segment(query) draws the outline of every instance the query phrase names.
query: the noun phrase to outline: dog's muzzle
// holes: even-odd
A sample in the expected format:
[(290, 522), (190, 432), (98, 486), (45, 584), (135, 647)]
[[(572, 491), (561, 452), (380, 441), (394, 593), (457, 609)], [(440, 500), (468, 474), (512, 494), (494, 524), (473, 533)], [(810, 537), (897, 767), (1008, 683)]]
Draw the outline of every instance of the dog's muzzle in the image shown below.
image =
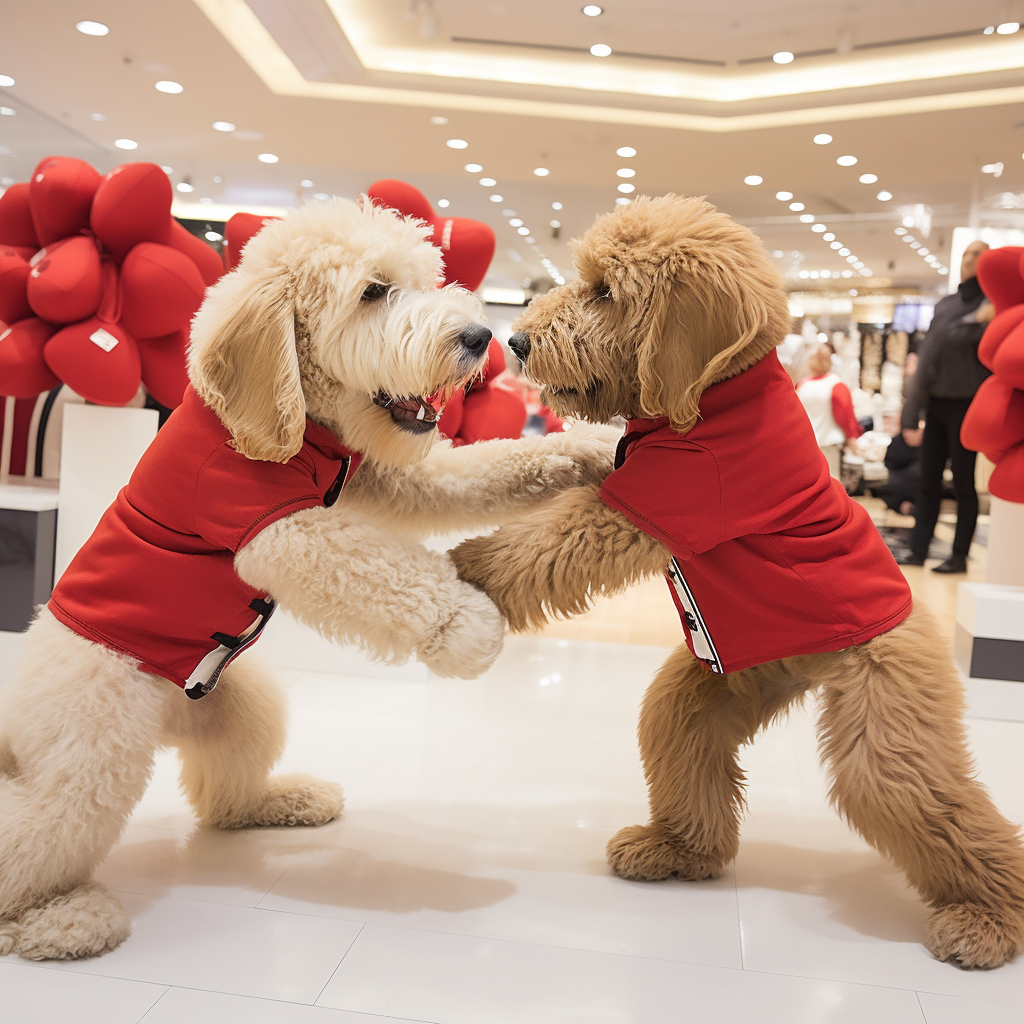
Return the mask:
[(521, 363), (525, 363), (531, 348), (531, 344), (529, 336), (526, 332), (518, 331), (511, 336), (508, 343), (510, 348), (520, 361)]

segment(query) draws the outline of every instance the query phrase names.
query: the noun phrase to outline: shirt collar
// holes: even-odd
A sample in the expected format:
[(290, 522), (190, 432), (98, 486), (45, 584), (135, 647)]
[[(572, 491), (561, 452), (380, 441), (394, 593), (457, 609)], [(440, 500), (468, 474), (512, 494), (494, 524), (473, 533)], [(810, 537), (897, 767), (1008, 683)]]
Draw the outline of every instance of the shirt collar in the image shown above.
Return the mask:
[(340, 459), (354, 454), (353, 450), (346, 447), (330, 430), (307, 417), (303, 438), (305, 443), (309, 443), (327, 457), (334, 459)]

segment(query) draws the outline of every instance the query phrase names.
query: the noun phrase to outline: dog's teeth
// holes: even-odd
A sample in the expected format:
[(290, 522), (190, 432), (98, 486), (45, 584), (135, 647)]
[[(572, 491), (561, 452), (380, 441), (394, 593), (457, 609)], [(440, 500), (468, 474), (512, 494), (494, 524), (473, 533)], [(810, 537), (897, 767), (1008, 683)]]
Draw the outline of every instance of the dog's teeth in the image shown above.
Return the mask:
[(423, 420), (425, 417), (425, 409), (422, 405), (418, 411), (416, 417), (417, 420)]

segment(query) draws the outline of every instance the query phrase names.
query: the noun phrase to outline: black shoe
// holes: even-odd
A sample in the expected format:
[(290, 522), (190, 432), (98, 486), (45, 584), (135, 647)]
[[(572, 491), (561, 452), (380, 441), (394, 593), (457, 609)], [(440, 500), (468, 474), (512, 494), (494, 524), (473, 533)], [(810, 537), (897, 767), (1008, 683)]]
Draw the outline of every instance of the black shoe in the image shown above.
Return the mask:
[(923, 566), (925, 563), (925, 556), (913, 552), (909, 550), (905, 550), (899, 552), (894, 555), (895, 561), (900, 565)]
[(932, 572), (950, 574), (967, 573), (967, 560), (965, 556), (953, 554), (948, 558), (937, 566), (933, 567)]

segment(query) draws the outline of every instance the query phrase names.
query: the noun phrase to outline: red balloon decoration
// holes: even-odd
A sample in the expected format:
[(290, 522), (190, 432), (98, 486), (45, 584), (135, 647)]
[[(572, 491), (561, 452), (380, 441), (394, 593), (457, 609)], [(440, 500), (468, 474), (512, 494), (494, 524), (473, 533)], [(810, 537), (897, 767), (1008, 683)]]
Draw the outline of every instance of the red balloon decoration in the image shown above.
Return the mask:
[(30, 398), (63, 382), (90, 402), (121, 406), (136, 396), (140, 382), (161, 405), (178, 406), (187, 383), (186, 352), (190, 323), (206, 292), (224, 271), (220, 256), (171, 217), (171, 182), (160, 167), (146, 163), (121, 164), (104, 177), (80, 159), (55, 156), (40, 161), (29, 182), (12, 185), (0, 198), (0, 388), (0, 395)]
[(978, 259), (977, 277), (984, 293), (992, 301), (997, 313), (986, 329), (979, 346), (978, 355), (982, 363), (993, 371), (993, 375), (983, 382), (969, 408), (961, 429), (961, 440), (968, 449), (985, 453), (996, 465), (989, 481), (989, 492), (1003, 500), (1024, 503), (1024, 247), (1003, 247), (984, 251)]

